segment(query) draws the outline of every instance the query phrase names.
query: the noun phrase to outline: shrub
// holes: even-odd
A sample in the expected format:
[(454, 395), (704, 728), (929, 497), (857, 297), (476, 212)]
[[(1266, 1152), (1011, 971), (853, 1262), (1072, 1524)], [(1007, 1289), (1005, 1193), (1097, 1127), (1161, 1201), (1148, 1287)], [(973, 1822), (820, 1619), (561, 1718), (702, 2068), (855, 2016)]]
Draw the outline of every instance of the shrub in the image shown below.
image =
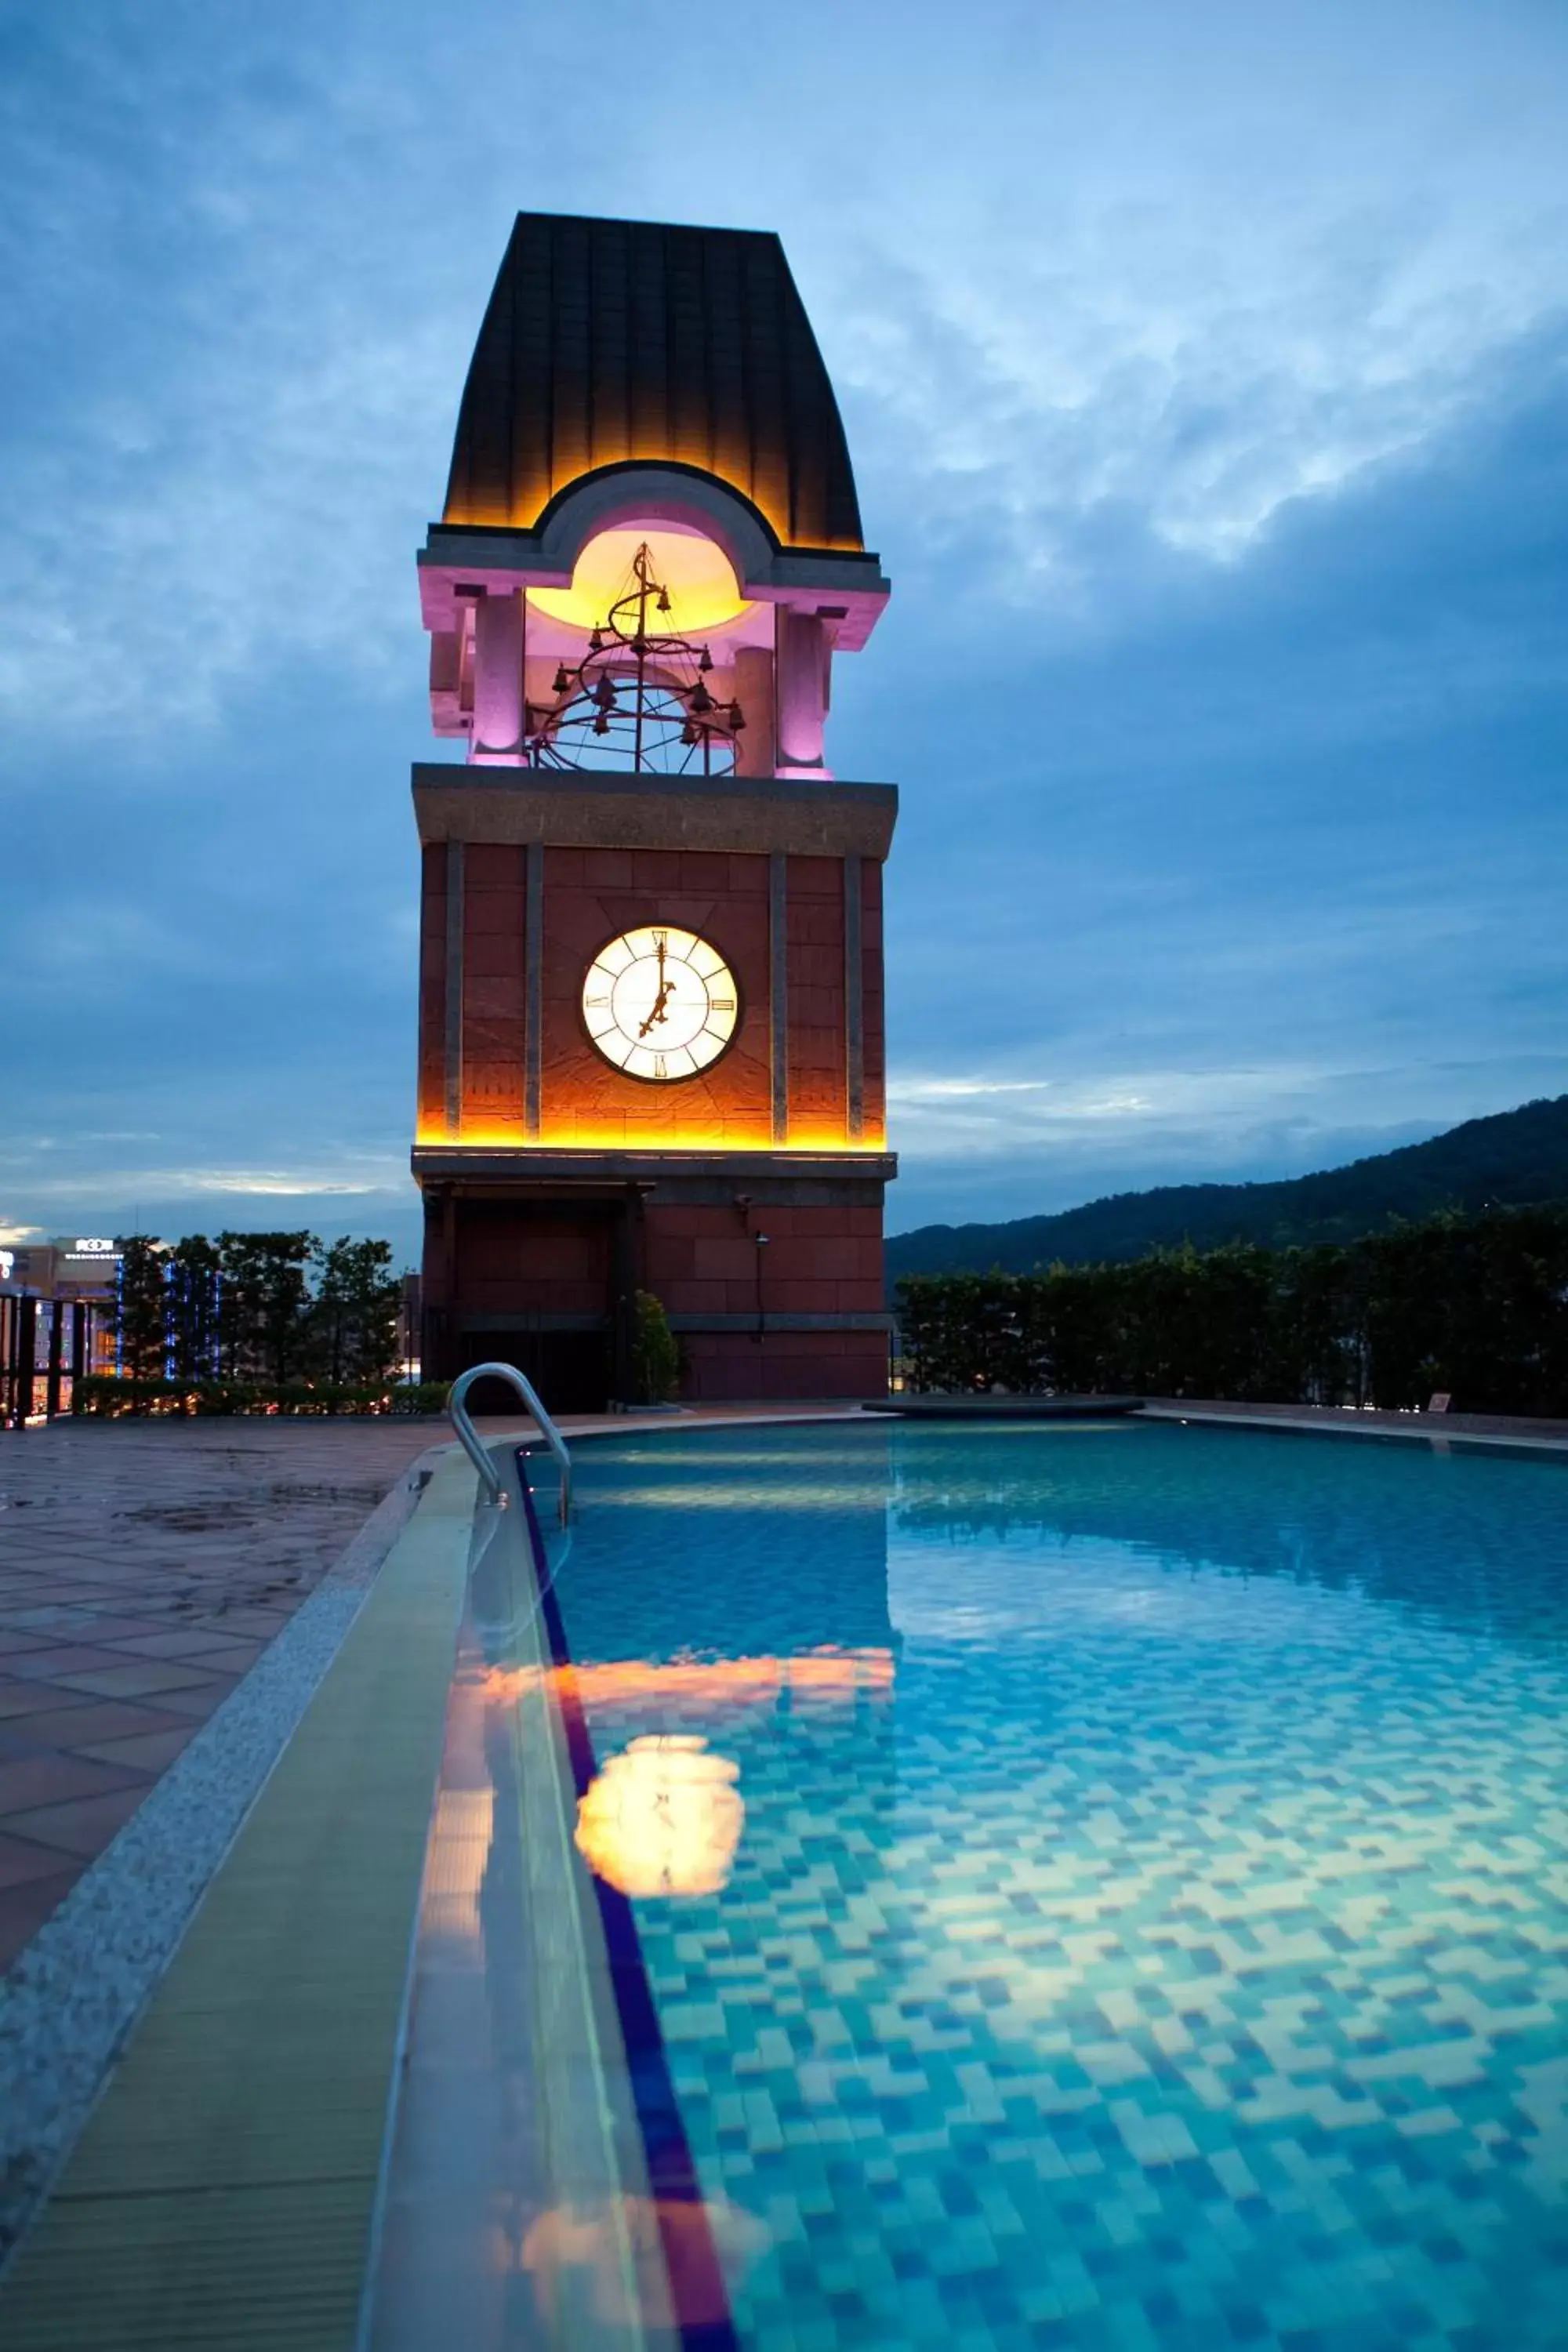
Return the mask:
[(156, 1380), (96, 1375), (77, 1380), (72, 1388), (73, 1414), (112, 1418), (131, 1414), (169, 1417), (262, 1414), (290, 1417), (394, 1415), (398, 1416), (437, 1415), (444, 1409), (448, 1391), (446, 1383), (432, 1382), (404, 1386), (354, 1386), (290, 1382), (280, 1385), (234, 1381)]
[(449, 1392), (448, 1383), (435, 1381), (399, 1386), (389, 1391), (388, 1409), (393, 1415), (434, 1415), (444, 1412)]
[(675, 1394), (679, 1370), (679, 1351), (662, 1303), (654, 1294), (640, 1290), (635, 1294), (632, 1349), (633, 1402), (652, 1405), (668, 1401)]

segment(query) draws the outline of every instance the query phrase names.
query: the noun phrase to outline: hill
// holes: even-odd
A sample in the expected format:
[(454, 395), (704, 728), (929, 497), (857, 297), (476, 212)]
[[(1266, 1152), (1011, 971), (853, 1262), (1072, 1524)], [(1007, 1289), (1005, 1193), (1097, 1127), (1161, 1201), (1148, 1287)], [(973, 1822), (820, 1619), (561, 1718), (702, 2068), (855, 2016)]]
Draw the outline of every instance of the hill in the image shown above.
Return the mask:
[(990, 1270), (1022, 1272), (1059, 1260), (1068, 1264), (1133, 1259), (1153, 1247), (1191, 1242), (1201, 1249), (1239, 1239), (1276, 1246), (1352, 1239), (1382, 1228), (1393, 1218), (1416, 1219), (1447, 1207), (1468, 1210), (1568, 1198), (1568, 1094), (1463, 1124), (1425, 1142), (1289, 1181), (1262, 1183), (1182, 1185), (1109, 1196), (1069, 1211), (991, 1224), (930, 1225), (888, 1239), (888, 1282), (908, 1274)]

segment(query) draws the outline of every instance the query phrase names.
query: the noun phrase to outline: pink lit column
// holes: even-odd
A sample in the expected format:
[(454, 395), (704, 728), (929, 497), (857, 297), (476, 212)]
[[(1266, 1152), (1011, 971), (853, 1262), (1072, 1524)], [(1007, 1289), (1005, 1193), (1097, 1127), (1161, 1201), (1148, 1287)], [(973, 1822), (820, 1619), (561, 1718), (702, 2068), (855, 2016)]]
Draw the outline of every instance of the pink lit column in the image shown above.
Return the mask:
[(823, 754), (828, 693), (829, 641), (825, 623), (815, 614), (802, 614), (782, 604), (776, 612), (778, 772), (804, 771), (827, 778)]
[(775, 770), (773, 657), (765, 647), (743, 647), (736, 652), (734, 663), (736, 698), (742, 705), (745, 724), (738, 740), (735, 766), (737, 774), (771, 778)]
[(520, 764), (523, 717), (523, 596), (521, 590), (500, 594), (488, 593), (478, 600), (475, 608), (474, 713), (470, 759), (477, 764)]

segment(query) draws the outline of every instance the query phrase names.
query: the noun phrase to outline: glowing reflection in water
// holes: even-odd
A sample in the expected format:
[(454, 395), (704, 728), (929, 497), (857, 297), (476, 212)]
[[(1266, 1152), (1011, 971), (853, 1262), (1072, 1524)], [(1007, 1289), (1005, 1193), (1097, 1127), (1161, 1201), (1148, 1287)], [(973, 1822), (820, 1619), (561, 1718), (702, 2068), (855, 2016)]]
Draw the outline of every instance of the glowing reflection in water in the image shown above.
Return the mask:
[(735, 1787), (740, 1766), (709, 1750), (705, 1738), (695, 1735), (654, 1735), (635, 1738), (624, 1751), (608, 1759), (579, 1803), (575, 1843), (597, 1875), (626, 1895), (707, 1895), (719, 1891), (727, 1884), (744, 1820), (744, 1805)]
[(620, 2200), (562, 2203), (544, 2211), (531, 2225), (521, 2243), (521, 2267), (531, 2275), (541, 2315), (551, 2324), (583, 2304), (572, 2291), (572, 2273), (587, 2273), (592, 2315), (605, 2325), (626, 2327), (662, 2307), (668, 2294), (683, 2330), (721, 2322), (727, 2315), (722, 2283), (711, 2265), (710, 2249), (718, 2252), (723, 2270), (734, 2277), (769, 2243), (769, 2231), (756, 2216), (721, 2198), (703, 2201), (630, 2195)]
[(797, 1491), (770, 1484), (745, 1485), (731, 1475), (722, 1485), (690, 1483), (617, 1488), (605, 1485), (595, 1489), (595, 1508), (602, 1514), (612, 1509), (626, 1509), (643, 1518), (666, 1512), (717, 1514), (801, 1514), (816, 1517), (881, 1507), (884, 1490), (862, 1482), (816, 1483)]
[(713, 1660), (681, 1658), (661, 1663), (642, 1659), (591, 1661), (559, 1669), (491, 1666), (483, 1673), (483, 1690), (487, 1704), (504, 1705), (542, 1684), (560, 1688), (568, 1677), (583, 1703), (591, 1709), (652, 1701), (677, 1706), (746, 1708), (773, 1703), (787, 1693), (793, 1701), (853, 1702), (860, 1694), (890, 1694), (895, 1677), (892, 1651), (884, 1648), (846, 1649), (826, 1647), (786, 1657), (758, 1655)]

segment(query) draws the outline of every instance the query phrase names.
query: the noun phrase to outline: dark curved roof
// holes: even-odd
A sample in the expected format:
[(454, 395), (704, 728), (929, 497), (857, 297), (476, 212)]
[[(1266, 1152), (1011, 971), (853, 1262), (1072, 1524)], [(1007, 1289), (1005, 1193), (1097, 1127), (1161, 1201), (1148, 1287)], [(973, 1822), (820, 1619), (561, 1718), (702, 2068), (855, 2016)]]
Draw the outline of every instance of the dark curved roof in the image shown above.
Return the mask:
[(676, 462), (710, 473), (749, 497), (784, 546), (860, 550), (864, 543), (847, 447), (830, 381), (778, 238), (772, 233), (680, 226), (520, 213), (479, 333), (461, 403), (443, 520), (447, 524), (533, 528), (552, 498), (585, 473), (626, 461)]

